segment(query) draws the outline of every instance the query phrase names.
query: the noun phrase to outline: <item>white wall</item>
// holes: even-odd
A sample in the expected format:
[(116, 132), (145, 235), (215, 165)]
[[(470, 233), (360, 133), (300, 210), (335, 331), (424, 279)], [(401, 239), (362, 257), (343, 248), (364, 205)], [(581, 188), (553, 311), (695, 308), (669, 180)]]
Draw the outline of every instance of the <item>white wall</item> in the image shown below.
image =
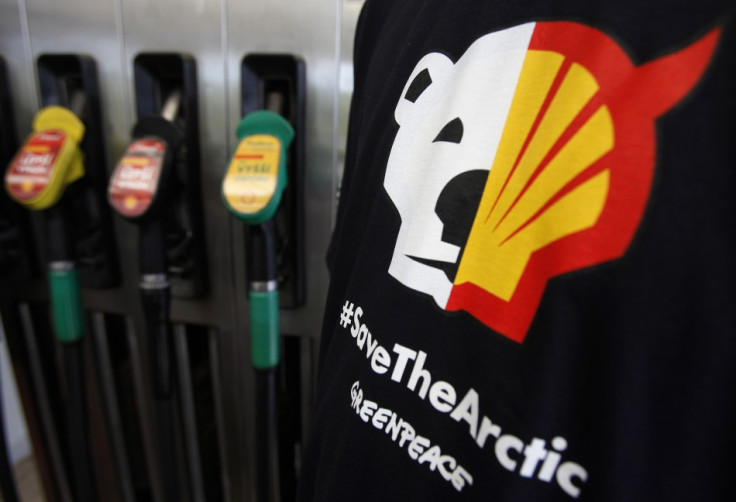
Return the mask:
[(6, 440), (8, 448), (8, 454), (13, 464), (31, 453), (30, 441), (18, 393), (4, 334), (0, 325), (0, 336), (2, 340), (0, 344), (0, 377), (2, 384), (2, 402), (3, 420), (5, 427)]

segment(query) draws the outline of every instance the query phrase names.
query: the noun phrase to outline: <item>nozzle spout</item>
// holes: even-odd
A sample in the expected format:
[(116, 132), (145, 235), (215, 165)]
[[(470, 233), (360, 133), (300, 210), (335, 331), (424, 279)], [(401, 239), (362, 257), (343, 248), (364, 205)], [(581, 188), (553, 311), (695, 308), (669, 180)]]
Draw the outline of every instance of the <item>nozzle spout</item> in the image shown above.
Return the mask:
[(86, 94), (82, 91), (75, 91), (71, 98), (69, 108), (78, 118), (82, 119), (86, 104)]
[(169, 95), (166, 100), (161, 110), (161, 116), (170, 122), (174, 121), (178, 113), (180, 107), (182, 94), (180, 90), (176, 90)]
[(278, 114), (283, 116), (284, 101), (284, 97), (281, 93), (276, 91), (273, 91), (268, 93), (266, 100), (266, 108), (267, 110)]

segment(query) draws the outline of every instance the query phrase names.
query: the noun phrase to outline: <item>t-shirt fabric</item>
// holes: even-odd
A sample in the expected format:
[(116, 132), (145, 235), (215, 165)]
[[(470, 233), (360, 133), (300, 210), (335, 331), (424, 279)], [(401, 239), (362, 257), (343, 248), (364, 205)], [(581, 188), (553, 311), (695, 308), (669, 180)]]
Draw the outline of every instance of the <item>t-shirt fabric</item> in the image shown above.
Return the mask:
[(723, 1), (511, 1), (367, 0), (358, 25), (354, 55), (355, 87), (351, 110), (347, 156), (336, 226), (328, 257), (331, 278), (322, 333), (317, 401), (300, 475), (300, 501), (451, 500), (518, 501), (728, 501), (736, 499), (733, 477), (736, 417), (735, 129), (736, 105), (734, 3)]

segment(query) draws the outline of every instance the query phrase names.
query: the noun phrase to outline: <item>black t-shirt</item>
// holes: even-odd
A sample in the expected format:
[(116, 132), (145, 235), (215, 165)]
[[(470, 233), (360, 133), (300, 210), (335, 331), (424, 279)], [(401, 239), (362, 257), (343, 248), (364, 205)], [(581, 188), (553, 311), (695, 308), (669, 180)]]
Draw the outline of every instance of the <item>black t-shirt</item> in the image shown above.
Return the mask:
[(300, 500), (440, 500), (529, 501), (542, 500), (637, 501), (735, 500), (736, 402), (735, 242), (736, 106), (734, 3), (722, 1), (458, 1), (368, 0), (356, 31), (355, 82), (346, 167), (337, 223), (329, 257), (331, 280), (323, 331), (317, 404), (300, 478)]

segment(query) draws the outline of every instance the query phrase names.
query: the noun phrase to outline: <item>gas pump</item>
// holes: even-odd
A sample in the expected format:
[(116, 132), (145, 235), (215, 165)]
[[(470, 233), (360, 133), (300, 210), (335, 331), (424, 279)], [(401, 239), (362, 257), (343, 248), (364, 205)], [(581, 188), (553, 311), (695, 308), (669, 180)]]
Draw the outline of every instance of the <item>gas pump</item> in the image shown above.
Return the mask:
[(155, 414), (159, 472), (165, 500), (179, 500), (181, 493), (179, 485), (176, 396), (177, 392), (173, 331), (170, 316), (172, 298), (196, 299), (205, 293), (207, 280), (199, 178), (200, 162), (199, 153), (197, 83), (195, 62), (189, 55), (170, 53), (142, 53), (134, 59), (136, 100), (139, 119), (132, 131), (133, 140), (118, 163), (108, 184), (108, 201), (117, 214), (139, 228), (139, 289), (143, 313), (145, 333), (148, 343)]
[(83, 154), (79, 146), (86, 129), (80, 118), (85, 106), (84, 94), (78, 91), (72, 98), (72, 110), (59, 106), (49, 106), (39, 111), (33, 122), (33, 131), (12, 161), (5, 174), (5, 188), (12, 199), (31, 210), (44, 212), (50, 298), (55, 335), (63, 346), (68, 393), (67, 414), (67, 429), (74, 493), (77, 500), (86, 501), (96, 500), (92, 464), (87, 435), (86, 399), (83, 374), (82, 343), (84, 332), (84, 317), (77, 269), (75, 263), (75, 248), (71, 239), (69, 197), (70, 185), (84, 176)]
[(178, 500), (178, 486), (175, 451), (174, 366), (171, 326), (169, 320), (171, 289), (169, 280), (163, 217), (174, 179), (174, 160), (184, 137), (174, 122), (178, 113), (181, 97), (180, 91), (174, 91), (167, 99), (160, 115), (151, 115), (141, 118), (132, 131), (133, 141), (118, 164), (111, 178), (108, 191), (110, 204), (120, 216), (139, 226), (139, 243), (140, 295), (144, 314), (146, 335), (150, 343), (153, 395), (156, 402), (158, 419), (159, 454), (166, 500)]
[[(278, 432), (278, 474), (281, 500), (292, 501), (315, 396), (322, 307), (329, 283), (323, 261), (333, 222), (351, 89), (351, 44), (360, 1), (341, 2), (341, 16), (330, 2), (307, 0), (301, 9), (286, 9), (274, 0), (259, 2), (100, 2), (36, 0), (32, 2), (5, 2), (0, 9), (0, 57), (6, 58), (19, 136), (4, 169), (29, 132), (34, 113), (49, 104), (71, 108), (70, 99), (79, 88), (85, 92), (85, 133), (79, 146), (84, 154), (84, 176), (70, 184), (61, 200), (73, 216), (74, 259), (85, 310), (84, 358), (87, 370), (98, 378), (86, 378), (88, 431), (98, 501), (164, 500), (156, 409), (150, 365), (152, 352), (140, 299), (139, 226), (116, 216), (106, 197), (111, 176), (132, 138), (131, 129), (141, 116), (158, 115), (171, 92), (182, 89), (177, 124), (187, 138), (173, 163), (175, 183), (162, 206), (168, 280), (176, 427), (167, 430), (175, 435), (180, 500), (255, 500), (256, 386), (250, 359), (250, 327), (246, 252), (260, 231), (227, 215), (219, 193), (223, 173), (239, 140), (233, 135), (240, 120), (252, 111), (266, 109), (266, 96), (273, 90), (285, 97), (281, 113), (296, 131), (287, 152), (288, 183), (269, 225), (274, 228), (279, 312), (279, 363), (276, 369)], [(0, 278), (0, 287), (11, 301), (18, 329), (6, 328), (6, 342), (22, 349), (11, 354), (43, 489), (49, 500), (76, 500), (66, 430), (65, 407), (67, 392), (62, 345), (54, 340), (48, 299), (43, 214), (8, 200), (29, 222), (11, 226), (28, 232), (36, 274), (27, 278)], [(199, 198), (199, 214), (185, 214), (190, 194)], [(93, 61), (98, 62), (96, 92), (90, 78)], [(125, 280), (98, 292), (114, 275)], [(307, 64), (314, 65), (308, 79), (298, 71)], [(95, 189), (83, 197), (76, 196), (84, 184)], [(0, 240), (5, 236), (4, 215), (0, 208)], [(301, 174), (292, 170), (308, 157)], [(21, 269), (17, 261), (7, 262), (15, 272)]]
[(282, 96), (272, 92), (268, 98), (268, 110), (252, 112), (242, 119), (236, 131), (240, 141), (223, 179), (222, 190), (223, 201), (232, 214), (249, 226), (250, 242), (247, 251), (248, 296), (250, 303), (252, 365), (256, 371), (257, 415), (257, 481), (256, 492), (258, 501), (279, 500), (276, 394), (276, 368), (279, 362), (279, 298), (277, 268), (277, 235), (272, 218), (281, 201), (282, 193), (287, 183), (286, 152), (294, 136), (294, 129), (279, 113), (282, 107)]
[(222, 202), (234, 216), (244, 222), (245, 263), (250, 317), (251, 362), (254, 369), (256, 410), (255, 475), (255, 500), (268, 501), (292, 498), (295, 494), (299, 444), (300, 410), (293, 400), (293, 364), (293, 338), (280, 331), (280, 309), (292, 309), (303, 306), (305, 299), (303, 196), (304, 174), (305, 74), (305, 66), (303, 60), (290, 55), (251, 54), (243, 58), (241, 72), (243, 118), (236, 129), (238, 144), (224, 176), (221, 189)]
[[(34, 384), (43, 386), (43, 379), (60, 380), (59, 391), (66, 390), (62, 421), (66, 434), (64, 451), (58, 451), (54, 421), (62, 418), (46, 416), (43, 426), (51, 456), (55, 457), (52, 485), (61, 493), (80, 501), (97, 500), (98, 496), (90, 448), (86, 392), (87, 386), (84, 377), (84, 345), (85, 320), (80, 287), (110, 288), (119, 282), (116, 249), (109, 211), (103, 202), (100, 182), (107, 169), (106, 150), (96, 63), (90, 56), (69, 54), (44, 54), (37, 58), (39, 95), (42, 106), (33, 121), (31, 133), (5, 170), (5, 190), (14, 202), (36, 214), (28, 217), (43, 226), (51, 320), (51, 328), (62, 352), (64, 377), (59, 379), (52, 364), (44, 368), (32, 369)], [(55, 346), (44, 350), (53, 357)], [(25, 328), (27, 341), (33, 338)]]

